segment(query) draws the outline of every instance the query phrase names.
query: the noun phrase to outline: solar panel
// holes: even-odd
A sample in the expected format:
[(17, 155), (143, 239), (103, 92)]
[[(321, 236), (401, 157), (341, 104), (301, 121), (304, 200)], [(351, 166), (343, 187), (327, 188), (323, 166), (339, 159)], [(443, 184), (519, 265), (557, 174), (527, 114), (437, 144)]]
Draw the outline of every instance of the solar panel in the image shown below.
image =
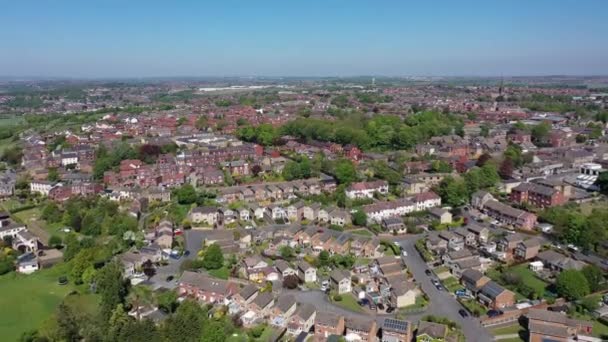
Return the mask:
[(396, 331), (406, 332), (409, 324), (407, 321), (398, 320), (396, 319), (388, 318), (384, 320), (383, 328)]

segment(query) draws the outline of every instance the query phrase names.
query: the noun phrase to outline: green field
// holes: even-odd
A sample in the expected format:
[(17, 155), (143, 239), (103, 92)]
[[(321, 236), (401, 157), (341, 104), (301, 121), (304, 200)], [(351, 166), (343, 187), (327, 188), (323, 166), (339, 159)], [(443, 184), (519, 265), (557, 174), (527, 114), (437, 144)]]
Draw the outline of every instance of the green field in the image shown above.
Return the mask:
[(526, 330), (524, 328), (518, 324), (512, 324), (514, 325), (505, 326), (497, 328), (491, 329), (491, 332), (493, 336), (504, 335), (513, 334), (517, 333), (522, 330)]
[[(528, 268), (528, 263), (524, 263), (519, 265), (508, 268), (502, 273), (511, 272), (517, 274), (520, 278), (523, 284), (535, 289), (535, 292), (543, 297), (547, 298), (547, 288), (549, 285), (548, 283), (536, 277), (533, 271)], [(491, 270), (486, 274), (491, 278), (500, 282), (501, 273), (500, 273), (495, 270)], [(525, 298), (525, 297), (515, 291), (518, 296), (518, 299)], [(512, 286), (508, 287), (512, 290), (514, 290)]]
[[(0, 313), (0, 333), (5, 341), (15, 341), (23, 332), (38, 328), (42, 322), (50, 316), (57, 306), (67, 294), (74, 290), (74, 286), (68, 285), (62, 286), (58, 284), (58, 277), (63, 275), (67, 272), (66, 265), (60, 264), (50, 269), (42, 270), (30, 275), (24, 275), (12, 273), (0, 277), (0, 305), (3, 309)], [(89, 309), (91, 306), (86, 305)]]

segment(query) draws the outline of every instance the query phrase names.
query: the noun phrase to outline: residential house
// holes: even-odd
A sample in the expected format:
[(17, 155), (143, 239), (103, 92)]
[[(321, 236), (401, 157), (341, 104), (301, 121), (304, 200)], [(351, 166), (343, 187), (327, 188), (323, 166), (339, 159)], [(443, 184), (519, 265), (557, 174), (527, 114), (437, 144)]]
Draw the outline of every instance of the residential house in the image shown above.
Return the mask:
[(275, 262), (275, 266), (281, 277), (284, 278), (290, 276), (297, 275), (297, 270), (296, 270), (289, 265), (286, 261), (282, 260), (278, 260)]
[(250, 310), (256, 312), (260, 316), (265, 316), (270, 313), (270, 309), (274, 304), (274, 298), (272, 292), (266, 291), (267, 292), (262, 292), (257, 295), (250, 304), (249, 307)]
[(294, 336), (298, 336), (302, 332), (309, 332), (314, 325), (317, 312), (315, 307), (311, 304), (305, 303), (299, 306), (294, 314), (291, 317), (287, 329), (288, 334)]
[(329, 212), (329, 216), (330, 224), (332, 225), (343, 226), (351, 223), (351, 216), (349, 212), (345, 210), (337, 208), (335, 208)]
[(382, 325), (382, 333), (381, 342), (411, 342), (412, 336), (411, 322), (392, 318), (385, 318)]
[(335, 290), (338, 294), (351, 293), (351, 280), (350, 273), (347, 271), (335, 269), (330, 273), (330, 284), (331, 288)]
[(523, 242), (523, 235), (515, 233), (517, 234), (508, 234), (504, 236), (498, 241), (497, 246), (497, 250), (506, 253), (506, 259), (510, 259), (513, 257), (515, 249), (519, 243)]
[(414, 305), (416, 302), (416, 298), (420, 293), (415, 283), (410, 281), (394, 281), (390, 283), (391, 285), (391, 298), (390, 296), (391, 305), (398, 308)]
[(438, 233), (433, 232), (427, 237), (425, 245), (426, 245), (427, 250), (431, 251), (436, 254), (443, 254), (448, 248), (448, 241), (442, 238), (440, 238)]
[(196, 207), (191, 210), (190, 215), (190, 219), (193, 224), (204, 224), (208, 226), (213, 226), (217, 224), (222, 224), (223, 216), (222, 212), (215, 207), (210, 207)]
[(390, 232), (394, 232), (400, 234), (405, 234), (407, 231), (406, 227), (402, 219), (398, 217), (388, 217), (390, 218), (386, 218), (382, 219), (381, 224), (382, 228), (386, 231)]
[(436, 207), (441, 206), (441, 197), (435, 193), (431, 191), (426, 191), (428, 192), (423, 192), (415, 195), (412, 200), (416, 207), (416, 211), (422, 211), (430, 209)]
[(552, 250), (549, 250), (538, 253), (536, 259), (542, 262), (545, 268), (555, 272), (560, 272), (571, 269), (580, 270), (586, 265), (586, 263), (572, 258), (556, 252)]
[(294, 296), (290, 294), (284, 294), (277, 299), (276, 304), (273, 309), (273, 313), (276, 317), (280, 317), (284, 319), (288, 318), (295, 313), (297, 307), (297, 303)]
[(483, 275), (480, 271), (473, 269), (468, 269), (461, 272), (460, 282), (467, 290), (476, 295), (478, 291), (491, 280), (491, 279)]
[(182, 275), (179, 281), (179, 294), (182, 296), (186, 295), (191, 296), (201, 301), (208, 303), (217, 303), (229, 298), (238, 292), (238, 286), (232, 282), (209, 277), (203, 274), (189, 271), (185, 271)]
[(492, 280), (483, 285), (478, 293), (478, 298), (483, 304), (492, 309), (501, 309), (515, 305), (515, 294), (512, 292), (504, 288)]
[(475, 223), (470, 223), (466, 225), (466, 229), (470, 232), (474, 234), (477, 242), (479, 244), (483, 244), (487, 243), (489, 236), (489, 229), (486, 227), (479, 225)]
[(448, 210), (441, 208), (433, 208), (429, 210), (429, 214), (433, 219), (438, 221), (441, 224), (447, 224), (452, 222), (452, 215)]
[(518, 260), (529, 260), (534, 258), (538, 255), (541, 245), (539, 240), (535, 238), (530, 238), (532, 239), (525, 240), (517, 244), (517, 245), (514, 251), (514, 258)]
[(444, 231), (446, 230), (439, 232), (439, 237), (447, 242), (447, 246), (449, 250), (459, 250), (464, 248), (464, 239), (460, 236), (451, 232), (452, 231)]
[(388, 186), (388, 182), (380, 180), (365, 182), (360, 182), (351, 184), (345, 191), (347, 198), (352, 199), (369, 198), (373, 198), (375, 192), (377, 192), (383, 195), (388, 194), (389, 187)]
[(309, 264), (305, 261), (300, 261), (297, 266), (298, 275), (301, 281), (307, 283), (311, 283), (316, 282), (317, 278), (317, 269)]
[(592, 331), (592, 326), (591, 322), (584, 321), (570, 318), (562, 313), (549, 311), (542, 309), (530, 309), (526, 315), (528, 323), (529, 339), (530, 342), (542, 342), (549, 341), (564, 342), (578, 340), (578, 335), (591, 335)]
[(239, 291), (234, 297), (236, 302), (240, 304), (241, 305), (245, 305), (249, 304), (255, 299), (259, 292), (259, 290), (255, 285), (249, 284), (248, 284)]
[(417, 329), (416, 338), (416, 342), (437, 342), (445, 340), (448, 332), (448, 328), (447, 325), (436, 323), (424, 321), (420, 321)]
[(314, 332), (315, 341), (319, 342), (328, 340), (329, 336), (333, 335), (337, 336), (341, 336), (344, 334), (345, 326), (345, 322), (344, 317), (331, 312), (325, 311), (319, 311), (316, 316), (315, 321), (314, 328)]
[(377, 328), (377, 324), (375, 320), (371, 319), (364, 319), (359, 317), (351, 316), (345, 318), (345, 332), (346, 336), (351, 336), (359, 341), (376, 341)]
[(264, 270), (269, 267), (268, 263), (263, 260), (258, 256), (250, 256), (252, 257), (247, 257), (241, 262), (240, 273), (244, 275), (247, 279), (251, 281), (258, 282), (262, 281), (266, 276), (265, 272)]
[(464, 240), (464, 244), (467, 246), (473, 246), (477, 245), (477, 239), (475, 234), (471, 231), (465, 227), (459, 227), (457, 228), (452, 230), (453, 233), (459, 236)]
[(537, 218), (534, 214), (518, 209), (512, 207), (495, 200), (488, 200), (483, 207), (484, 211), (490, 216), (506, 224), (512, 225), (517, 228), (532, 230), (536, 222)]
[(473, 207), (478, 209), (482, 209), (489, 200), (493, 200), (494, 199), (492, 195), (488, 192), (483, 190), (479, 190), (472, 194), (471, 199), (471, 204)]

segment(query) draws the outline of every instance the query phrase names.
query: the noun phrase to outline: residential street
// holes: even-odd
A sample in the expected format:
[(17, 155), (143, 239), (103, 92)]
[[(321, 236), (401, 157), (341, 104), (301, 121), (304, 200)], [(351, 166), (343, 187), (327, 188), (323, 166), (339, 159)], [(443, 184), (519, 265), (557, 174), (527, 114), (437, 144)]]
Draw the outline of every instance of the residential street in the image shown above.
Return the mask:
[(439, 291), (430, 281), (431, 278), (424, 273), (428, 267), (415, 248), (415, 242), (423, 236), (412, 236), (404, 240), (399, 241), (407, 253), (408, 257), (402, 257), (408, 269), (413, 275), (417, 282), (430, 299), (430, 302), (426, 314), (438, 316), (444, 316), (460, 324), (467, 341), (480, 342), (492, 341), (493, 338), (486, 329), (483, 328), (476, 318), (472, 317), (462, 318), (457, 311), (462, 307), (451, 294), (445, 291)]

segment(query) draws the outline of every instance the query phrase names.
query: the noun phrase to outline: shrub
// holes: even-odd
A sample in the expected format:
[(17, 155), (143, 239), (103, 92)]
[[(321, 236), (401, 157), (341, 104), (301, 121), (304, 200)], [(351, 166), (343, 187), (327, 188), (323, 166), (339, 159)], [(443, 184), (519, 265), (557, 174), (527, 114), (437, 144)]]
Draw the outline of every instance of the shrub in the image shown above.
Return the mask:
[(339, 294), (337, 294), (333, 296), (334, 301), (340, 302), (341, 300), (342, 302), (342, 296)]

